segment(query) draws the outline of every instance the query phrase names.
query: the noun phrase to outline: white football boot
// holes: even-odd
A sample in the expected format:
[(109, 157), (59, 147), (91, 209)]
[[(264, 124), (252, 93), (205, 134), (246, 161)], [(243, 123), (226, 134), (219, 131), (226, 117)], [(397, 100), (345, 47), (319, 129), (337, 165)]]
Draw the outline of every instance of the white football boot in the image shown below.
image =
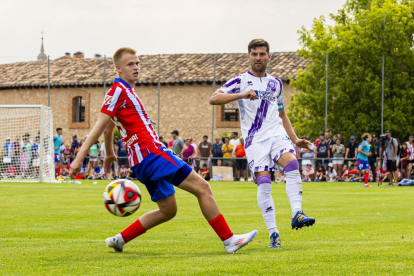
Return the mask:
[(123, 249), (125, 243), (122, 238), (118, 237), (118, 234), (117, 236), (111, 237), (106, 239), (107, 248), (108, 247), (113, 248), (114, 250), (114, 252), (121, 252), (125, 251)]
[(256, 236), (258, 232), (257, 230), (254, 230), (250, 232), (245, 234), (238, 235), (234, 235), (229, 239), (230, 240), (225, 242), (229, 243), (227, 245), (223, 243), (228, 254), (236, 253), (238, 250), (246, 245)]

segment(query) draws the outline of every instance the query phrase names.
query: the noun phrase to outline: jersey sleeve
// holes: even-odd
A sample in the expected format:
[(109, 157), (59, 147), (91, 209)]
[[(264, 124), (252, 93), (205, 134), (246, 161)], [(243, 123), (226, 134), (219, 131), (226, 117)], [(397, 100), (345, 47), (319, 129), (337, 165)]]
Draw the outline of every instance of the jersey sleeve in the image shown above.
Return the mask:
[(241, 74), (232, 78), (223, 85), (219, 90), (223, 91), (226, 94), (231, 94), (240, 93)]
[(105, 98), (103, 104), (101, 108), (101, 112), (107, 114), (111, 116), (116, 116), (118, 110), (124, 103), (126, 95), (125, 91), (120, 87), (116, 86), (113, 86), (108, 92), (105, 96)]
[(279, 111), (284, 110), (284, 105), (283, 100), (284, 102), (283, 91), (283, 84), (281, 80), (280, 79), (276, 79), (278, 84), (279, 84), (279, 91), (278, 91), (279, 93), (277, 98), (278, 108)]

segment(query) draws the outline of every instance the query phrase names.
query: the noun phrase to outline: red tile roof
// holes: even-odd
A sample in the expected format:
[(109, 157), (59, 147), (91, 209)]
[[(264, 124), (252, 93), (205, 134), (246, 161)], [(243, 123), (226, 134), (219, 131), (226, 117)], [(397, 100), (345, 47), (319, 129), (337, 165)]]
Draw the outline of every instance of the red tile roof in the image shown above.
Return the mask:
[[(166, 84), (198, 82), (213, 82), (214, 54), (170, 54), (161, 56), (161, 83)], [(103, 86), (103, 79), (104, 63), (103, 59), (62, 58), (50, 61), (50, 80), (51, 86)], [(0, 65), (0, 88), (41, 87), (47, 86), (47, 62), (19, 62), (18, 63), (4, 64)], [(294, 52), (280, 52), (272, 54), (271, 63), (271, 74), (284, 80), (296, 77), (298, 69), (304, 69), (308, 61), (300, 57)], [(249, 66), (246, 54), (236, 54), (217, 54), (216, 71), (216, 81), (224, 82), (232, 77), (248, 70)], [(156, 84), (158, 80), (158, 55), (140, 55), (141, 65), (141, 74), (138, 83), (145, 84)], [(107, 84), (111, 84), (116, 75), (112, 58), (107, 58), (106, 78)]]

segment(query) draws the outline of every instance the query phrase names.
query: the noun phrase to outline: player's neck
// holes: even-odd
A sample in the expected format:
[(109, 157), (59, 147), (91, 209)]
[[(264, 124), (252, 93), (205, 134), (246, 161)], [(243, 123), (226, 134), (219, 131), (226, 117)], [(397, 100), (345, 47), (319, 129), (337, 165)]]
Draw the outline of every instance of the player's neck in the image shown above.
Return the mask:
[(261, 78), (266, 77), (266, 71), (261, 72), (257, 72), (253, 70), (250, 70), (249, 72), (256, 77)]
[(128, 83), (128, 84), (130, 87), (135, 89), (135, 81), (129, 81), (125, 78), (121, 76), (119, 76), (121, 79), (127, 83)]

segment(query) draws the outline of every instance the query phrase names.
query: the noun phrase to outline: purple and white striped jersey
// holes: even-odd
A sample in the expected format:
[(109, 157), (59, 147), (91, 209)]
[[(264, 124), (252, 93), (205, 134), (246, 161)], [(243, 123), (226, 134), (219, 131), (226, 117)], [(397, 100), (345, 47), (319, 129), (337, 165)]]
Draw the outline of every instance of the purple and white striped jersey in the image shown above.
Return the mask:
[(253, 101), (249, 99), (241, 99), (237, 100), (240, 112), (241, 122), (241, 129), (245, 142), (245, 148), (247, 148), (253, 143), (257, 143), (276, 136), (283, 135), (287, 135), (278, 111), (284, 109), (283, 100), (283, 85), (281, 80), (268, 74), (262, 78), (256, 77), (249, 71), (231, 79), (219, 89), (228, 94), (241, 93), (253, 89), (259, 98)]

